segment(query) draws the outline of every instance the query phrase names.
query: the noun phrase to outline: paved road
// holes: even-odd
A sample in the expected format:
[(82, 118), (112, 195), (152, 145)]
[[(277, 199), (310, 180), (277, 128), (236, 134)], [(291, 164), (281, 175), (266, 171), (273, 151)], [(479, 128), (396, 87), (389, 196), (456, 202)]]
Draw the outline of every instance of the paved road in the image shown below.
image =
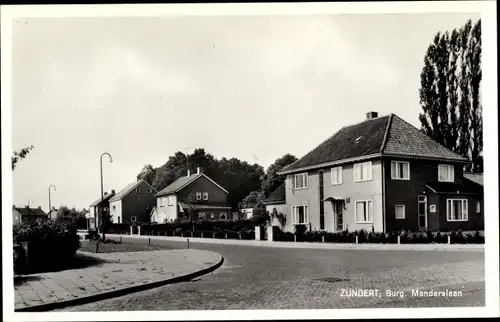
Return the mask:
[[(420, 307), (485, 306), (484, 252), (404, 251), (286, 249), (191, 243), (191, 247), (219, 252), (225, 259), (224, 265), (216, 271), (193, 281), (171, 285), (103, 301), (70, 308), (62, 311), (166, 310), (279, 309), (316, 309), (382, 307)], [(411, 290), (420, 288), (427, 291), (460, 292), (453, 296), (413, 296)], [(351, 289), (374, 290), (366, 297), (348, 296)], [(184, 248), (186, 243), (155, 240), (154, 243), (164, 243), (170, 246)], [(386, 291), (391, 291), (393, 296), (387, 296)]]

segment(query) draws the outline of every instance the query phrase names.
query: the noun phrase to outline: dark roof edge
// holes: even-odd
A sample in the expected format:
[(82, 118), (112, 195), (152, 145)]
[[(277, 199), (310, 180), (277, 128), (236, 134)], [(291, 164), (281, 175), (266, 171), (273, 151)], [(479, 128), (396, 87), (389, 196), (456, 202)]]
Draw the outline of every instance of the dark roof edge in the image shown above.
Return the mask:
[(341, 164), (359, 161), (377, 158), (383, 156), (379, 153), (374, 153), (376, 154), (371, 154), (369, 155), (352, 158), (344, 159), (313, 165), (308, 166), (294, 169), (277, 172), (278, 175), (290, 174), (295, 173), (322, 168), (331, 166)]
[(283, 204), (287, 203), (285, 199), (282, 200), (269, 201), (265, 201), (261, 202), (265, 205)]
[(404, 154), (397, 154), (393, 153), (387, 154), (383, 153), (382, 157), (391, 157), (406, 158), (410, 159), (429, 160), (438, 161), (449, 162), (465, 163), (467, 164), (472, 162), (468, 160), (458, 159), (454, 159), (437, 157), (427, 156), (414, 155)]
[(380, 151), (381, 154), (383, 154), (383, 152), (386, 146), (387, 140), (391, 125), (392, 125), (393, 114), (392, 112), (389, 116), (389, 117), (386, 128), (382, 144)]

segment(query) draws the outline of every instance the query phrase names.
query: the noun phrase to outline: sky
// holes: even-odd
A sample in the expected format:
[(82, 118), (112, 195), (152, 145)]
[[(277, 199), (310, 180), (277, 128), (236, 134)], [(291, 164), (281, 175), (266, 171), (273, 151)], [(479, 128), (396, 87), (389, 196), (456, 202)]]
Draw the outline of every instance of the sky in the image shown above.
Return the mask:
[(366, 112), (375, 111), (380, 115), (395, 113), (418, 128), (420, 74), (426, 49), (436, 33), (461, 27), (468, 19), (477, 20), (478, 14), (443, 14), (304, 15), (298, 16), (263, 15), (234, 16), (43, 18), (15, 19), (12, 29), (12, 146), (15, 151), (31, 144), (35, 147), (26, 159), (19, 162), (13, 173), (13, 204), (48, 207), (48, 186), (55, 185), (57, 190), (51, 192), (53, 206), (86, 207), (100, 196), (100, 154), (107, 151), (113, 158), (113, 164), (104, 158), (104, 191), (119, 190), (134, 180), (144, 165), (162, 166), (175, 151), (192, 152), (192, 147), (203, 148), (216, 157), (234, 157), (267, 167), (286, 152), (301, 157), (344, 126), (364, 120)]

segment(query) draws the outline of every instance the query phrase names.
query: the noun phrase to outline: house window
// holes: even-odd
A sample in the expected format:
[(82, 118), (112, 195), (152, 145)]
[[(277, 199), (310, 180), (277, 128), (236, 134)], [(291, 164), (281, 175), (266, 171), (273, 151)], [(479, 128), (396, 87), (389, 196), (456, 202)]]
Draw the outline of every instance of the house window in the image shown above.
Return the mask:
[(113, 205), (112, 208), (113, 211), (116, 210), (116, 205)]
[(439, 165), (438, 168), (438, 181), (443, 182), (454, 182), (454, 166), (452, 165)]
[(140, 188), (137, 188), (135, 189), (136, 193), (140, 193)]
[(306, 189), (308, 186), (308, 174), (306, 173), (300, 173), (302, 174), (298, 174), (294, 175), (294, 189)]
[(168, 196), (167, 203), (168, 201), (168, 206), (173, 206), (174, 202), (174, 197), (172, 196)]
[(480, 213), (481, 209), (480, 211), (481, 206), (480, 208), (480, 202), (478, 201), (476, 201), (476, 213)]
[(342, 184), (342, 167), (336, 167), (331, 169), (331, 177), (332, 185), (335, 185)]
[(149, 205), (147, 203), (145, 206), (145, 209), (149, 209)]
[(165, 199), (166, 198), (163, 197), (159, 198), (159, 203), (160, 207), (164, 207), (165, 205)]
[(359, 163), (354, 165), (354, 182), (357, 182), (368, 181), (372, 180), (372, 163), (370, 160), (369, 162)]
[(405, 206), (403, 205), (395, 205), (395, 218), (398, 219), (405, 219)]
[(150, 188), (148, 188), (148, 193), (152, 193), (152, 189)]
[(196, 200), (201, 200), (202, 198), (202, 193), (200, 192), (196, 192)]
[(203, 200), (208, 200), (208, 192), (204, 192), (203, 195)]
[(402, 180), (409, 180), (410, 176), (410, 166), (409, 162), (396, 161), (392, 161), (391, 164), (391, 179)]
[(200, 220), (201, 219), (205, 219), (205, 213), (204, 212), (200, 212), (198, 216)]
[(355, 215), (356, 223), (371, 223), (373, 222), (372, 211), (372, 201), (368, 200), (369, 201), (357, 201), (355, 204), (355, 210), (356, 214)]
[(214, 219), (215, 217), (214, 213), (211, 213), (210, 216), (211, 219)]
[(220, 216), (221, 221), (222, 220), (226, 220), (226, 213), (221, 213)]
[(468, 219), (468, 204), (466, 199), (447, 199), (447, 221), (467, 221)]
[(308, 206), (302, 205), (300, 206), (296, 206), (292, 207), (292, 218), (293, 224), (305, 224), (309, 223), (309, 221)]
[(131, 216), (131, 222), (136, 222), (136, 216)]
[(118, 224), (122, 223), (121, 222), (121, 217), (119, 216), (118, 215), (117, 220)]

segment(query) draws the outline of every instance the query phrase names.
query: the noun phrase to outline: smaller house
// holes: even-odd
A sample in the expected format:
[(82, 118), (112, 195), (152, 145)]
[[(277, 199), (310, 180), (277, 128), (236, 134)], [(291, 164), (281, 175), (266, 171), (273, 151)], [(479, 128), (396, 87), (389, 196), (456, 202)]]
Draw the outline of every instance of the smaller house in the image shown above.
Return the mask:
[(58, 211), (59, 210), (54, 207), (49, 211), (48, 215), (49, 219), (56, 219), (57, 217)]
[(13, 206), (13, 224), (20, 224), (20, 223), (33, 221), (39, 219), (43, 219), (47, 220), (48, 219), (48, 215), (42, 210), (40, 206), (37, 208), (30, 208), (29, 206), (21, 207), (17, 207)]
[(224, 221), (231, 220), (231, 208), (227, 202), (228, 191), (198, 169), (196, 174), (191, 175), (189, 170), (186, 176), (181, 177), (166, 187), (156, 194), (157, 202), (157, 212), (154, 219), (158, 223), (171, 222), (178, 219), (183, 220), (199, 220)]
[(100, 197), (92, 203), (89, 207), (89, 213), (86, 214), (87, 224), (88, 229), (94, 229), (100, 226), (99, 221), (101, 217), (100, 209), (103, 215), (108, 215), (110, 210), (109, 205), (109, 201), (115, 194), (115, 190), (111, 190), (111, 193), (105, 192), (103, 198)]
[[(266, 208), (266, 211), (271, 215), (280, 213), (286, 216), (288, 208), (286, 204), (286, 186), (284, 181), (279, 187), (268, 196), (263, 202)], [(279, 222), (276, 217), (272, 217), (272, 226), (280, 226)]]
[(109, 199), (109, 203), (111, 219), (113, 223), (137, 223), (150, 222), (151, 218), (151, 211), (155, 204), (155, 195), (158, 191), (144, 180), (140, 180), (129, 184), (115, 195)]

